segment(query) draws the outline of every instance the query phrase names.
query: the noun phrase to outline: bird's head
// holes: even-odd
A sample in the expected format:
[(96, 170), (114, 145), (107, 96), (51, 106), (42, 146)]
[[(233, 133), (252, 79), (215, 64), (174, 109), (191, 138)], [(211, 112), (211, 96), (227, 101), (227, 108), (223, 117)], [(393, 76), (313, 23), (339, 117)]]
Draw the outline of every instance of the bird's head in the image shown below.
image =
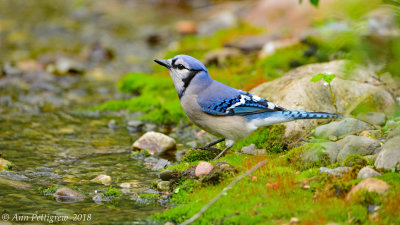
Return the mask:
[(180, 98), (181, 98), (184, 93), (186, 89), (191, 83), (194, 78), (200, 74), (208, 77), (208, 71), (204, 65), (198, 60), (190, 56), (184, 55), (178, 55), (170, 59), (159, 59), (153, 60), (157, 63), (167, 68), (169, 71), (174, 83), (176, 89)]

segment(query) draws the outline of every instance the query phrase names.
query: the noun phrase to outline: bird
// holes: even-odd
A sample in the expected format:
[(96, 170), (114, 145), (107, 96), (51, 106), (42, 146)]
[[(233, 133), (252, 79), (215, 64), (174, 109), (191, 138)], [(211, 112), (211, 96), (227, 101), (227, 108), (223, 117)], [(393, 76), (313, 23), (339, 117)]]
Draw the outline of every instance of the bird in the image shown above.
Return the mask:
[(190, 120), (196, 125), (207, 132), (220, 138), (217, 140), (197, 149), (210, 150), (212, 146), (225, 140), (225, 148), (213, 159), (216, 160), (232, 147), (235, 142), (248, 136), (260, 127), (302, 119), (322, 119), (341, 118), (341, 114), (313, 111), (288, 110), (254, 94), (233, 88), (222, 83), (212, 79), (207, 69), (200, 61), (193, 57), (186, 55), (177, 55), (170, 59), (154, 59), (155, 62), (167, 68), (172, 79), (180, 101), (182, 109)]

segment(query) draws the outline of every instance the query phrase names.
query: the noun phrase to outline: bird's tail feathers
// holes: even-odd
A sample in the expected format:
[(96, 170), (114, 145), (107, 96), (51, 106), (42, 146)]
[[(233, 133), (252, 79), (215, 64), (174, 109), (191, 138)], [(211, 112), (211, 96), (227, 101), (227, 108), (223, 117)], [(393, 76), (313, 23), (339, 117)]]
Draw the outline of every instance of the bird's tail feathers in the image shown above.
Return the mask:
[(285, 110), (284, 112), (283, 110), (283, 115), (288, 118), (290, 118), (294, 120), (301, 119), (325, 119), (340, 118), (344, 115), (333, 113), (324, 112), (312, 111), (305, 111), (289, 110)]

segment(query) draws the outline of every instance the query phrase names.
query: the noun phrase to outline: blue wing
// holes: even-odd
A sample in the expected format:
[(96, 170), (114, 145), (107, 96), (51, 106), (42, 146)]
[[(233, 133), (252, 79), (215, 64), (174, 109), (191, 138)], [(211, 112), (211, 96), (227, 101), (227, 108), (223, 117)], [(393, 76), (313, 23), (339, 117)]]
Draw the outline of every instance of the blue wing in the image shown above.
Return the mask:
[(235, 91), (230, 90), (229, 94), (215, 96), (211, 99), (208, 95), (208, 98), (198, 98), (198, 103), (203, 111), (209, 114), (220, 116), (233, 115), (244, 115), (255, 114), (263, 112), (272, 111), (281, 111), (285, 109), (278, 106), (267, 100), (257, 96), (253, 95), (250, 93), (234, 89)]

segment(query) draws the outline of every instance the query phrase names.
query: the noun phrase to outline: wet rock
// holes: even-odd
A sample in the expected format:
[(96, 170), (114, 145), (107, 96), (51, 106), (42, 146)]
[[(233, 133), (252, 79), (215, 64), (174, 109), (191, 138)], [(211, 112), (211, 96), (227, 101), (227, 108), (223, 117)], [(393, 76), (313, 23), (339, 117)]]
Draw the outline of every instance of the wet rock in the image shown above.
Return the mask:
[(385, 123), (385, 119), (386, 117), (384, 113), (370, 112), (366, 113), (361, 113), (357, 115), (357, 119), (364, 121), (370, 124), (377, 125), (382, 125)]
[(59, 75), (72, 74), (80, 74), (84, 72), (84, 68), (83, 64), (77, 61), (63, 57), (61, 57), (57, 59), (54, 66), (54, 69), (50, 68), (47, 68), (47, 70), (51, 70), (48, 72), (53, 72), (59, 74)]
[(141, 121), (136, 120), (132, 120), (128, 122), (127, 127), (128, 131), (132, 133), (140, 131), (143, 127), (144, 123)]
[(128, 182), (124, 182), (118, 185), (122, 188), (128, 189), (131, 188), (135, 188), (140, 187), (140, 183), (136, 181), (132, 181)]
[(374, 178), (368, 178), (364, 180), (351, 189), (346, 198), (346, 200), (350, 200), (351, 199), (351, 195), (361, 190), (366, 190), (369, 192), (377, 192), (378, 194), (382, 194), (389, 190), (389, 185), (385, 182), (381, 180)]
[(99, 183), (105, 185), (110, 185), (112, 181), (111, 177), (107, 175), (102, 174), (100, 175), (99, 175), (91, 180), (92, 182)]
[(114, 120), (110, 120), (108, 124), (108, 128), (112, 130), (118, 129), (117, 128), (117, 124), (115, 120), (113, 119)]
[[(302, 66), (288, 72), (281, 77), (269, 82), (263, 83), (249, 92), (265, 98), (280, 106), (290, 109), (323, 111), (326, 112), (335, 112), (335, 108), (332, 104), (332, 99), (329, 88), (324, 85), (324, 80), (314, 83), (310, 81), (312, 77), (320, 73), (329, 74), (335, 74), (336, 76), (331, 83), (332, 89), (335, 96), (338, 112), (343, 112), (347, 110), (349, 101), (356, 107), (360, 104), (371, 105), (378, 111), (388, 112), (392, 111), (395, 105), (395, 100), (388, 89), (371, 70), (361, 66), (358, 66), (350, 73), (354, 76), (348, 77), (346, 69), (347, 61), (332, 61), (327, 63), (313, 64)], [(319, 136), (323, 133), (328, 138), (330, 134), (339, 137), (349, 132), (356, 131), (360, 132), (371, 128), (368, 123), (345, 119), (347, 123), (351, 123), (352, 126), (342, 124), (334, 129), (336, 133), (330, 132), (326, 129), (322, 130), (316, 130)], [(306, 130), (310, 130), (326, 120), (300, 120), (286, 123), (285, 137), (290, 137), (300, 135)], [(365, 96), (369, 96), (366, 101)]]
[(157, 125), (152, 123), (146, 123), (145, 125), (144, 123), (143, 130), (143, 131), (147, 132), (152, 131), (156, 131), (157, 129)]
[(30, 184), (20, 181), (5, 179), (7, 178), (0, 177), (0, 184), (5, 185), (18, 189), (23, 189), (30, 188), (31, 186)]
[(92, 198), (92, 200), (97, 204), (99, 204), (103, 202), (112, 202), (112, 199), (110, 197), (106, 196), (102, 193), (99, 193), (95, 194)]
[(152, 168), (153, 171), (157, 171), (163, 169), (164, 169), (168, 166), (169, 162), (168, 160), (164, 159), (159, 159), (157, 162)]
[(345, 118), (344, 120), (338, 121), (331, 122), (331, 123), (320, 126), (315, 129), (315, 135), (319, 137), (328, 137), (332, 135), (338, 137), (348, 134), (353, 133), (358, 133), (364, 130), (370, 129), (372, 127), (366, 123), (356, 119), (350, 118)]
[(166, 171), (162, 171), (159, 176), (161, 180), (166, 181), (171, 181), (178, 180), (180, 176), (180, 172), (177, 170), (164, 170)]
[(205, 65), (215, 64), (219, 66), (224, 65), (227, 60), (233, 58), (240, 56), (241, 54), (239, 50), (232, 48), (224, 48), (220, 49), (217, 49), (209, 52), (205, 55), (205, 59), (204, 61)]
[(197, 24), (193, 21), (183, 20), (185, 21), (179, 21), (176, 26), (176, 30), (181, 34), (187, 35), (189, 34), (193, 34), (197, 33)]
[(343, 175), (343, 174), (350, 171), (351, 169), (351, 167), (339, 167), (331, 169), (330, 168), (322, 167), (319, 169), (320, 173), (326, 173), (330, 175), (332, 175), (338, 177), (344, 176)]
[(363, 156), (368, 155), (374, 152), (374, 150), (378, 148), (380, 146), (380, 142), (377, 140), (361, 136), (349, 135), (344, 138), (342, 144), (342, 148), (338, 154), (337, 161), (342, 162), (343, 162), (348, 155), (353, 154), (357, 154)]
[(186, 179), (194, 179), (196, 177), (195, 172), (197, 166), (192, 166), (187, 169), (188, 170), (182, 171), (181, 176), (182, 177)]
[(176, 144), (175, 140), (161, 133), (151, 131), (146, 133), (142, 136), (136, 141), (134, 143), (132, 147), (132, 149), (141, 149), (150, 151), (151, 154), (163, 153), (164, 152), (173, 149), (175, 149), (176, 145)]
[(11, 170), (13, 165), (11, 162), (2, 158), (0, 158), (0, 171), (2, 171)]
[(89, 49), (88, 59), (93, 62), (101, 62), (111, 60), (114, 56), (114, 55), (113, 51), (109, 48), (106, 47), (100, 43), (96, 43), (92, 45), (90, 51)]
[(70, 203), (81, 201), (85, 198), (85, 196), (78, 192), (70, 188), (66, 187), (62, 187), (58, 189), (57, 190), (53, 195), (56, 199), (57, 202)]
[(166, 192), (170, 191), (170, 182), (168, 181), (161, 181), (157, 184), (157, 188), (159, 191)]
[(247, 154), (250, 155), (261, 155), (265, 154), (265, 150), (263, 149), (256, 149), (256, 146), (253, 144), (248, 145), (250, 146), (246, 146), (241, 149), (241, 153)]
[(362, 168), (359, 172), (357, 176), (357, 179), (365, 179), (371, 177), (380, 176), (380, 174), (369, 166), (365, 166), (367, 167)]
[(27, 181), (25, 180), (30, 180), (27, 176), (20, 174), (16, 172), (6, 171), (2, 171), (4, 172), (0, 172), (0, 176), (3, 177), (4, 177), (8, 179), (20, 181), (24, 180)]
[(396, 137), (390, 139), (383, 145), (382, 150), (379, 154), (374, 164), (376, 168), (381, 169), (386, 169), (397, 168), (397, 170), (400, 170), (400, 136), (396, 136)]
[(211, 163), (206, 162), (202, 161), (200, 161), (196, 167), (195, 172), (195, 176), (197, 177), (201, 177), (207, 175), (211, 172), (214, 167)]

